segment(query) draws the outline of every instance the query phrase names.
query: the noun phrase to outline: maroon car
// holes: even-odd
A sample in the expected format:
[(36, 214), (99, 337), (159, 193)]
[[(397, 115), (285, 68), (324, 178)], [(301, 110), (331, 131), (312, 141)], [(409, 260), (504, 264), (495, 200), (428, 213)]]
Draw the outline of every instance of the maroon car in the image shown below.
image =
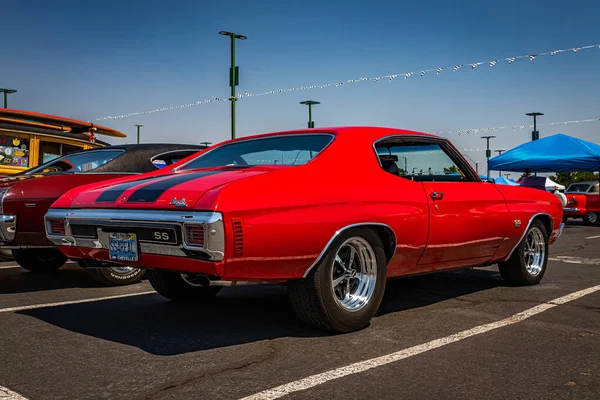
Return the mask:
[[(207, 146), (197, 145), (157, 144), (139, 144), (114, 146), (82, 151), (69, 154), (19, 174), (0, 180), (0, 249), (11, 250), (15, 261), (22, 267), (33, 272), (51, 272), (63, 266), (68, 259), (45, 237), (44, 217), (52, 203), (59, 197), (72, 188), (86, 184), (154, 171), (203, 150)], [(79, 264), (88, 270), (94, 279), (106, 285), (122, 285), (137, 282), (143, 277), (143, 271), (137, 268), (120, 265), (109, 265), (80, 260)]]

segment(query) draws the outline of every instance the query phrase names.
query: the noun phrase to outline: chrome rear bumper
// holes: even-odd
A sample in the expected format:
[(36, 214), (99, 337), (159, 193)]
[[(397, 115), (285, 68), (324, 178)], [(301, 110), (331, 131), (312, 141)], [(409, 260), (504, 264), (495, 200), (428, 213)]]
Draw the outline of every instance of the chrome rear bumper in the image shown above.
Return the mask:
[[(154, 210), (102, 209), (50, 209), (45, 217), (46, 237), (57, 246), (73, 246), (84, 248), (109, 250), (109, 242), (107, 229), (116, 228), (120, 231), (126, 231), (129, 227), (133, 232), (137, 228), (175, 228), (180, 232), (181, 240), (176, 244), (164, 244), (145, 242), (139, 242), (139, 250), (141, 254), (153, 254), (186, 257), (190, 257), (190, 252), (204, 255), (208, 261), (221, 261), (224, 257), (224, 230), (222, 216), (219, 212)], [(189, 225), (199, 225), (204, 227), (204, 242), (203, 246), (189, 244), (185, 227)], [(74, 225), (93, 226), (96, 237), (88, 237), (74, 236), (71, 228)], [(53, 234), (49, 220), (64, 220), (65, 235)]]

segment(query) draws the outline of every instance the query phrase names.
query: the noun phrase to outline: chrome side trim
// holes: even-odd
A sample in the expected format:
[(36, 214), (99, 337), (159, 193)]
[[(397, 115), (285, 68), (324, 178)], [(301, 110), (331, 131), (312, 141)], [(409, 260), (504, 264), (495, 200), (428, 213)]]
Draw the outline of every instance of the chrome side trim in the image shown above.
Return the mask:
[(508, 261), (527, 233), (533, 221), (536, 217), (544, 215), (549, 217), (551, 222), (552, 227), (550, 232), (548, 232), (548, 235), (549, 239), (552, 234), (552, 230), (554, 229), (552, 217), (547, 213), (537, 213), (532, 216), (529, 221), (522, 235), (517, 243), (513, 248), (508, 255), (504, 260), (504, 261)]
[(563, 212), (569, 212), (578, 213), (580, 211), (579, 208), (571, 208), (565, 207), (564, 209), (563, 207)]
[(317, 258), (314, 262), (306, 271), (303, 276), (303, 278), (306, 278), (310, 272), (321, 260), (332, 244), (339, 235), (346, 230), (356, 227), (363, 226), (380, 226), (384, 227), (388, 229), (392, 232), (394, 239), (394, 251), (390, 259), (394, 257), (396, 251), (397, 237), (393, 229), (389, 225), (381, 223), (375, 222), (362, 222), (364, 223), (359, 223), (348, 225), (342, 228), (337, 230), (333, 235)]
[(16, 233), (17, 215), (12, 215), (0, 214), (0, 241), (5, 242), (11, 242), (14, 240)]
[[(75, 246), (87, 248), (108, 249), (108, 233), (104, 232), (103, 228), (110, 227), (128, 228), (145, 227), (179, 227), (182, 232), (182, 244), (160, 244), (145, 242), (139, 242), (141, 253), (189, 257), (185, 250), (199, 251), (207, 255), (210, 261), (221, 261), (224, 257), (224, 227), (221, 213), (209, 211), (134, 210), (102, 209), (50, 209), (45, 217), (46, 236), (57, 246)], [(185, 228), (187, 224), (202, 225), (205, 230), (205, 238), (204, 247), (186, 245)], [(71, 225), (90, 225), (96, 228), (97, 238), (86, 238), (72, 235)], [(65, 235), (52, 235), (48, 219), (61, 219), (65, 221)]]

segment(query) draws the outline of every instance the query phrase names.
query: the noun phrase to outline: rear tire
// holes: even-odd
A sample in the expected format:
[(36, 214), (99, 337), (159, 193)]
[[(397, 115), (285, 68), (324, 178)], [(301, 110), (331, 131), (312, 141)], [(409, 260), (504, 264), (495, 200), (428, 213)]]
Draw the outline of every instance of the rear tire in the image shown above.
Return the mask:
[(583, 221), (584, 225), (589, 226), (598, 225), (599, 221), (598, 214), (597, 212), (589, 212), (583, 217)]
[(147, 274), (149, 281), (152, 286), (158, 293), (167, 298), (176, 301), (207, 301), (215, 297), (221, 289), (221, 287), (206, 286), (194, 283), (192, 278), (184, 274), (175, 271), (154, 269), (155, 270), (148, 270)]
[(128, 266), (109, 263), (94, 262), (89, 260), (78, 260), (78, 264), (86, 270), (93, 280), (105, 286), (122, 286), (137, 283), (145, 276), (145, 270), (138, 268)]
[(35, 249), (13, 249), (12, 254), (16, 262), (23, 268), (35, 273), (47, 273), (52, 272), (62, 267), (68, 259), (57, 248), (41, 248)]
[(295, 312), (303, 322), (319, 329), (336, 332), (349, 332), (361, 329), (368, 325), (380, 306), (385, 289), (387, 266), (386, 259), (381, 239), (371, 228), (359, 228), (343, 232), (329, 248), (323, 257), (306, 278), (289, 282), (289, 295)]
[(545, 274), (548, 258), (548, 235), (544, 226), (540, 220), (534, 220), (522, 240), (516, 248), (511, 256), (507, 261), (499, 263), (499, 269), (501, 277), (508, 283), (514, 285), (535, 285), (539, 283)]

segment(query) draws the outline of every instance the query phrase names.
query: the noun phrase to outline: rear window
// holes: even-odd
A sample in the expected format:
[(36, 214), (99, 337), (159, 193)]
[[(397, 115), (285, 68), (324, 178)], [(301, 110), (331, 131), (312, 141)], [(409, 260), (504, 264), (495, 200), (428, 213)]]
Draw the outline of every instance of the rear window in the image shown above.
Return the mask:
[(88, 172), (93, 170), (107, 163), (122, 154), (125, 150), (102, 150), (94, 151), (90, 150), (79, 153), (67, 155), (53, 160), (33, 169), (26, 171), (25, 174), (41, 174), (61, 172), (71, 172), (75, 173)]
[(300, 134), (296, 135), (287, 135), (241, 141), (217, 147), (203, 154), (183, 167), (183, 169), (196, 169), (223, 166), (285, 165), (293, 166), (305, 164), (319, 154), (333, 139), (333, 135), (327, 134)]
[(572, 192), (578, 192), (580, 193), (587, 192), (590, 187), (590, 185), (588, 184), (573, 184), (568, 187), (567, 192), (571, 193)]

